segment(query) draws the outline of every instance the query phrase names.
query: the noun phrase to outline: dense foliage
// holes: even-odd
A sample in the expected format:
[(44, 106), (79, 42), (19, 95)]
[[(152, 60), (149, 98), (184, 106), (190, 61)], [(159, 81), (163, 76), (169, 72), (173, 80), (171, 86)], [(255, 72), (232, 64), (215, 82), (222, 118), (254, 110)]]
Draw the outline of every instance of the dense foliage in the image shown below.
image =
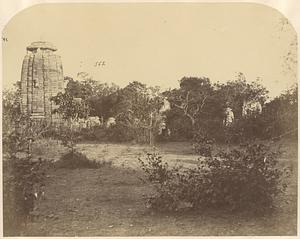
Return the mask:
[(3, 168), (3, 182), (4, 192), (3, 196), (4, 204), (4, 226), (6, 235), (20, 235), (23, 227), (26, 226), (27, 221), (33, 217), (32, 213), (34, 209), (37, 200), (42, 200), (44, 193), (44, 183), (46, 176), (46, 171), (51, 165), (51, 161), (39, 158), (37, 161), (32, 159), (31, 144), (33, 141), (40, 137), (43, 132), (45, 132), (45, 125), (39, 122), (32, 122), (28, 119), (25, 118), (16, 123), (15, 126), (9, 134), (4, 135), (3, 141), (5, 146), (3, 151), (4, 155)]
[(82, 153), (76, 151), (74, 152), (68, 152), (62, 156), (60, 160), (59, 160), (55, 163), (56, 167), (61, 168), (73, 169), (84, 168), (100, 168), (103, 163), (104, 162), (99, 162), (88, 159), (86, 155)]
[(148, 180), (155, 188), (155, 193), (149, 199), (150, 208), (157, 210), (176, 211), (182, 209), (204, 210), (212, 208), (220, 210), (236, 211), (240, 212), (245, 211), (259, 213), (271, 212), (275, 205), (274, 200), (278, 194), (283, 193), (286, 187), (284, 181), (284, 177), (287, 169), (282, 170), (277, 167), (278, 159), (277, 161), (278, 153), (271, 153), (269, 148), (263, 145), (248, 145), (239, 150), (233, 150), (229, 152), (221, 152), (214, 156), (199, 158), (197, 167), (186, 168), (176, 167), (169, 167), (167, 163), (163, 162), (161, 156), (154, 154), (148, 154), (146, 159), (140, 159), (141, 167), (146, 174)]
[(298, 88), (296, 84), (295, 86), (288, 90), (265, 105), (262, 115), (259, 118), (260, 122), (263, 126), (265, 128), (264, 132), (266, 138), (284, 136), (288, 135), (294, 137), (292, 138), (297, 138), (298, 118)]
[[(230, 81), (224, 84), (218, 83), (212, 84), (208, 78), (185, 77), (180, 80), (180, 89), (174, 89), (164, 93), (168, 98), (172, 105), (170, 112), (167, 112), (167, 119), (168, 125), (173, 133), (173, 138), (181, 138), (190, 139), (194, 137), (195, 132), (201, 132), (220, 142), (228, 140), (225, 136), (235, 134), (236, 125), (241, 125), (240, 121), (244, 120), (243, 113), (243, 108), (245, 103), (253, 101), (263, 105), (267, 99), (267, 90), (257, 81), (248, 83), (242, 73), (239, 73), (236, 80)], [(226, 108), (230, 108), (233, 112), (234, 120), (233, 128), (231, 134), (226, 134), (230, 130), (228, 126), (224, 125), (225, 111)]]
[[(68, 82), (65, 92), (59, 94), (51, 99), (59, 106), (53, 110), (61, 114), (63, 118), (72, 121), (87, 118), (91, 116), (99, 116), (102, 125), (95, 129), (99, 133), (90, 132), (90, 137), (86, 134), (87, 130), (82, 131), (84, 138), (103, 141), (148, 143), (154, 144), (155, 140), (181, 141), (192, 140), (200, 131), (203, 137), (209, 136), (209, 138), (218, 142), (241, 142), (258, 139), (270, 139), (279, 137), (297, 137), (298, 89), (297, 85), (272, 100), (268, 100), (268, 92), (265, 87), (261, 85), (260, 79), (251, 82), (247, 81), (243, 73), (238, 73), (236, 79), (223, 83), (212, 83), (208, 77), (183, 77), (179, 83), (179, 87), (163, 92), (157, 87), (150, 87), (137, 81), (130, 82), (127, 86), (121, 88), (113, 84), (100, 83), (85, 76), (80, 82), (69, 77), (65, 78)], [(4, 126), (10, 122), (7, 118), (12, 118), (20, 114), (20, 100), (19, 91), (6, 91), (3, 98)], [(232, 110), (234, 117), (232, 124), (227, 125), (223, 123), (226, 117), (226, 109)], [(257, 111), (244, 108), (249, 103), (259, 104), (261, 109)], [(105, 124), (110, 118), (114, 118), (117, 124), (110, 128)], [(170, 134), (162, 134), (162, 124)], [(163, 110), (166, 100), (170, 107)], [(8, 126), (3, 129), (12, 128)]]
[(115, 84), (110, 85), (106, 83), (99, 83), (91, 79), (86, 79), (82, 81), (77, 81), (69, 77), (64, 78), (68, 82), (65, 91), (60, 93), (56, 96), (52, 97), (53, 102), (59, 107), (53, 111), (62, 114), (65, 119), (73, 118), (71, 119), (85, 118), (88, 116), (95, 116), (102, 117), (106, 119), (110, 117), (113, 114), (111, 110), (115, 103), (118, 90), (118, 88)]
[(202, 156), (209, 157), (207, 156), (212, 156), (213, 150), (213, 148), (215, 141), (214, 139), (210, 137), (206, 134), (198, 131), (194, 134), (193, 143), (193, 147), (196, 153)]
[[(132, 141), (140, 143), (148, 143), (153, 144), (156, 140), (165, 140), (182, 141), (194, 139), (196, 134), (202, 133), (202, 137), (209, 135), (209, 138), (218, 142), (241, 142), (258, 139), (269, 139), (283, 134), (289, 137), (292, 130), (296, 136), (297, 122), (297, 86), (272, 100), (268, 100), (268, 92), (265, 87), (261, 85), (260, 80), (249, 82), (242, 73), (238, 73), (236, 79), (223, 83), (212, 84), (209, 78), (183, 77), (179, 83), (179, 87), (163, 92), (157, 87), (151, 87), (136, 81), (131, 82), (123, 88), (101, 83), (88, 79), (79, 82), (69, 78), (65, 93), (58, 94), (53, 100), (59, 107), (55, 110), (67, 118), (77, 119), (92, 116), (98, 116), (104, 122), (113, 117), (116, 121), (116, 125), (110, 129), (100, 126), (105, 139), (117, 142)], [(226, 109), (230, 109), (234, 117), (231, 124), (223, 124), (226, 117)], [(163, 135), (160, 128), (163, 123), (171, 134)], [(162, 110), (166, 101), (171, 105), (168, 109)], [(259, 109), (251, 109), (251, 104), (256, 105)], [(98, 140), (100, 137), (91, 137)]]

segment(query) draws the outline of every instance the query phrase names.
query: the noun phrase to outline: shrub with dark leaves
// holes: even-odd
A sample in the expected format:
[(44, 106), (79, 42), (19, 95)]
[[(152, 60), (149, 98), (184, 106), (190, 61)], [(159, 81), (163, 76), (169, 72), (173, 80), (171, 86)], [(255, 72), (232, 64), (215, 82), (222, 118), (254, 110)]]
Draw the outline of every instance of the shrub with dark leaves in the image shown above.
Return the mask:
[(153, 196), (148, 199), (148, 204), (149, 202), (151, 208), (158, 210), (166, 211), (175, 210), (180, 200), (178, 197), (181, 193), (178, 191), (182, 189), (180, 187), (176, 187), (175, 183), (176, 179), (175, 175), (179, 172), (179, 168), (174, 168), (170, 169), (167, 163), (162, 161), (162, 157), (155, 153), (148, 153), (145, 159), (138, 158), (141, 165), (142, 170), (146, 173), (146, 177), (148, 181), (152, 183), (155, 188), (156, 192)]
[[(209, 190), (204, 191), (209, 200), (205, 202), (205, 206), (230, 209), (231, 211), (249, 209), (258, 213), (262, 213), (274, 208), (274, 198), (280, 193), (284, 192), (286, 186), (282, 180), (287, 169), (282, 170), (277, 167), (279, 152), (270, 152), (269, 148), (262, 144), (246, 145), (243, 150), (232, 150), (230, 153), (222, 152), (211, 158), (206, 158), (200, 161), (201, 167), (205, 173), (204, 187)], [(193, 203), (196, 207), (201, 206), (203, 200), (202, 193), (197, 193), (199, 200)]]
[(15, 158), (12, 158), (7, 161), (6, 160), (4, 168), (10, 171), (10, 176), (7, 177), (4, 183), (4, 198), (6, 209), (10, 208), (6, 215), (4, 222), (10, 223), (15, 222), (21, 223), (30, 218), (30, 214), (34, 208), (35, 201), (40, 199), (44, 193), (43, 189), (45, 185), (46, 171), (50, 165), (46, 162), (41, 160), (33, 162), (30, 158), (19, 159)]
[(96, 162), (98, 161), (88, 159), (86, 155), (80, 152), (74, 151), (70, 151), (62, 156), (61, 159), (56, 162), (56, 166), (59, 168), (77, 169), (78, 168), (99, 168), (104, 163), (102, 162)]
[(147, 178), (150, 182), (162, 184), (166, 181), (170, 179), (172, 172), (168, 170), (168, 165), (167, 163), (163, 163), (162, 158), (161, 156), (155, 153), (154, 154), (148, 153), (145, 162), (140, 158), (138, 159), (141, 165), (142, 170), (146, 173), (147, 177)]
[(274, 198), (285, 191), (284, 177), (288, 170), (277, 168), (279, 152), (270, 152), (269, 148), (261, 144), (259, 145), (248, 145), (244, 148), (240, 150), (233, 150), (229, 152), (222, 152), (214, 156), (199, 159), (197, 167), (185, 169), (183, 168), (170, 168), (167, 164), (162, 162), (161, 157), (157, 155), (148, 155), (145, 163), (140, 159), (143, 171), (145, 172), (149, 181), (155, 185), (156, 192), (149, 200), (151, 208), (158, 210), (176, 211), (183, 207), (198, 210), (204, 210), (210, 208), (231, 211), (249, 211), (260, 214), (272, 211), (275, 207)]
[(12, 130), (10, 134), (5, 137), (5, 143), (6, 145), (5, 154), (3, 162), (3, 192), (4, 210), (3, 214), (4, 234), (8, 236), (15, 236), (20, 235), (23, 226), (26, 225), (27, 221), (32, 218), (31, 214), (34, 209), (36, 201), (41, 199), (44, 194), (46, 171), (51, 166), (51, 162), (41, 159), (33, 161), (31, 154), (31, 143), (35, 138), (36, 133), (43, 132), (36, 127), (32, 128), (31, 124), (29, 124), (22, 122), (16, 130)]
[(203, 156), (207, 157), (212, 155), (213, 147), (215, 140), (211, 138), (206, 134), (202, 132), (198, 132), (194, 134), (193, 141), (193, 147), (196, 153), (202, 156)]
[(128, 142), (134, 140), (135, 137), (134, 134), (133, 130), (125, 126), (120, 124), (115, 124), (117, 125), (113, 125), (105, 129), (105, 136), (108, 141), (113, 142)]

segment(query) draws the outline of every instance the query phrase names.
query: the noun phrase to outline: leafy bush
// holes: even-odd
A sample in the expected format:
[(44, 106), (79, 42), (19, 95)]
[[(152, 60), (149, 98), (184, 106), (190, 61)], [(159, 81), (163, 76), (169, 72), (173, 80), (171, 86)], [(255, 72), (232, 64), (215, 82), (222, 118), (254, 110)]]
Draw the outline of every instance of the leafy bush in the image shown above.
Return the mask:
[(279, 138), (283, 136), (289, 138), (297, 140), (298, 132), (298, 88), (297, 84), (296, 84), (284, 93), (279, 96), (274, 98), (273, 100), (266, 104), (261, 115), (259, 116), (260, 120), (263, 125), (263, 134), (264, 138)]
[(271, 137), (266, 137), (265, 125), (264, 124), (261, 119), (260, 115), (256, 114), (255, 114), (239, 119), (237, 119), (231, 126), (224, 128), (225, 141), (228, 143), (243, 143), (247, 142), (254, 141), (257, 139), (267, 139)]
[(75, 129), (71, 126), (62, 126), (59, 135), (59, 139), (61, 140), (63, 145), (69, 149), (69, 152), (65, 153), (60, 159), (60, 160), (56, 162), (56, 166), (60, 168), (76, 169), (77, 168), (98, 168), (102, 166), (104, 164), (106, 164), (106, 162), (99, 162), (95, 160), (92, 160), (88, 159), (86, 155), (76, 150), (76, 145), (82, 138), (82, 131)]
[(75, 151), (76, 144), (80, 141), (81, 137), (80, 133), (78, 130), (74, 129), (70, 126), (62, 126), (59, 128), (58, 139), (61, 140), (62, 144), (70, 150), (73, 151)]
[(127, 142), (131, 141), (135, 139), (135, 136), (133, 130), (129, 129), (129, 128), (120, 124), (115, 124), (117, 125), (113, 125), (105, 130), (105, 135), (108, 141), (115, 142)]
[(98, 168), (100, 167), (105, 163), (101, 162), (96, 162), (98, 161), (88, 159), (87, 156), (82, 153), (75, 151), (70, 151), (62, 156), (60, 160), (56, 162), (56, 166), (60, 168), (76, 169), (79, 168)]
[(105, 136), (104, 131), (102, 128), (98, 127), (93, 127), (89, 128), (84, 128), (80, 130), (80, 132), (81, 140), (96, 141), (100, 141), (104, 140)]
[(41, 158), (37, 161), (33, 161), (31, 151), (31, 143), (41, 131), (43, 127), (39, 127), (36, 123), (34, 128), (30, 122), (19, 122), (9, 135), (6, 135), (4, 141), (6, 146), (3, 164), (3, 184), (4, 192), (3, 196), (4, 204), (4, 219), (4, 235), (11, 236), (21, 235), (22, 228), (26, 223), (28, 219), (32, 219), (32, 213), (34, 209), (36, 200), (40, 200), (44, 192), (46, 171), (51, 165), (50, 161), (42, 160)]
[(4, 166), (5, 170), (10, 171), (10, 175), (6, 177), (6, 179), (4, 182), (4, 196), (5, 206), (11, 209), (9, 211), (5, 216), (7, 216), (4, 221), (10, 224), (15, 221), (23, 220), (27, 220), (34, 208), (34, 201), (40, 199), (43, 193), (43, 189), (45, 185), (46, 171), (49, 167), (49, 162), (41, 160), (34, 162), (28, 157), (22, 159), (12, 158), (5, 162)]
[(150, 207), (156, 210), (176, 211), (182, 208), (191, 208), (197, 210), (204, 210), (210, 208), (234, 211), (246, 211), (258, 213), (263, 213), (271, 211), (275, 207), (274, 200), (277, 195), (284, 192), (286, 187), (283, 181), (287, 169), (281, 170), (276, 167), (278, 162), (277, 158), (279, 153), (272, 153), (265, 145), (248, 145), (244, 148), (240, 150), (233, 150), (229, 152), (222, 152), (217, 155), (200, 159), (198, 161), (197, 167), (187, 169), (175, 167), (170, 168), (167, 163), (163, 163), (160, 156), (153, 154), (149, 154), (145, 160), (140, 159), (142, 170), (147, 174), (147, 180), (153, 184), (156, 190), (155, 194), (149, 198)]
[(50, 126), (47, 131), (42, 134), (43, 138), (58, 140), (62, 139), (61, 138), (61, 133), (62, 127), (58, 125), (54, 125), (54, 124)]
[(215, 142), (215, 140), (211, 138), (206, 134), (202, 132), (198, 131), (200, 132), (195, 133), (193, 139), (193, 147), (196, 153), (202, 156), (209, 157), (207, 156), (212, 156), (213, 146), (213, 145)]
[[(181, 188), (175, 184), (176, 180), (176, 173), (180, 170), (176, 168), (170, 169), (167, 163), (162, 161), (162, 157), (154, 152), (154, 154), (148, 153), (146, 159), (144, 160), (140, 158), (138, 159), (141, 165), (142, 170), (146, 173), (147, 180), (153, 184), (156, 190), (156, 194), (149, 198), (148, 202), (150, 205), (150, 207), (156, 210), (169, 211), (176, 210), (177, 207), (180, 201), (178, 197), (182, 194), (180, 193)], [(181, 176), (178, 173), (177, 176)]]
[[(210, 200), (205, 202), (206, 206), (230, 208), (228, 209), (241, 211), (246, 208), (259, 213), (274, 208), (274, 199), (279, 193), (284, 192), (286, 185), (281, 181), (284, 171), (276, 167), (278, 162), (277, 158), (279, 154), (278, 152), (271, 153), (268, 148), (262, 144), (258, 145), (254, 144), (255, 145), (248, 145), (242, 150), (233, 150), (229, 153), (225, 152), (221, 152), (215, 158), (206, 158), (202, 161), (200, 161), (201, 168), (203, 169), (207, 168), (205, 173), (207, 188), (205, 184), (203, 189), (209, 188), (207, 195)], [(196, 200), (195, 206), (203, 206), (197, 203), (198, 200)], [(199, 198), (202, 199), (200, 193)]]
[(147, 174), (148, 178), (149, 181), (152, 182), (162, 184), (166, 181), (171, 179), (172, 173), (168, 168), (168, 164), (162, 162), (162, 157), (156, 153), (152, 154), (151, 153), (147, 153), (146, 163), (140, 158), (137, 160), (140, 162), (142, 170)]

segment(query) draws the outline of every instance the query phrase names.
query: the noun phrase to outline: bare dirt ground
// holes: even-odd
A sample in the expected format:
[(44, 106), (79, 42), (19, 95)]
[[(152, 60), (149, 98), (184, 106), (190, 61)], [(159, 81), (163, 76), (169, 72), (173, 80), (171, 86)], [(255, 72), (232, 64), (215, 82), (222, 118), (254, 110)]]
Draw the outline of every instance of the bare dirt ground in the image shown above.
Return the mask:
[[(154, 213), (146, 208), (145, 197), (151, 193), (151, 186), (146, 184), (139, 179), (143, 174), (138, 168), (138, 157), (153, 149), (146, 146), (131, 145), (86, 143), (78, 145), (78, 150), (85, 153), (90, 159), (112, 162), (112, 165), (106, 165), (99, 169), (53, 169), (48, 172), (46, 186), (46, 198), (38, 203), (35, 214), (39, 215), (33, 222), (29, 223), (23, 235), (32, 236), (184, 236), (218, 236), (251, 235), (255, 236), (272, 235), (296, 235), (297, 219), (297, 143), (285, 142), (284, 147), (286, 151), (281, 160), (282, 166), (291, 166), (294, 170), (288, 184), (287, 194), (277, 200), (278, 210), (272, 215), (267, 215), (259, 217), (252, 217), (246, 214), (232, 215), (215, 211), (179, 214), (170, 214)], [(194, 164), (198, 156), (194, 155), (189, 143), (166, 143), (158, 146), (157, 151), (161, 152), (164, 160), (171, 164)], [(48, 152), (47, 157), (57, 158), (65, 150), (59, 146), (59, 150)], [(46, 147), (50, 148), (55, 144), (52, 143)]]

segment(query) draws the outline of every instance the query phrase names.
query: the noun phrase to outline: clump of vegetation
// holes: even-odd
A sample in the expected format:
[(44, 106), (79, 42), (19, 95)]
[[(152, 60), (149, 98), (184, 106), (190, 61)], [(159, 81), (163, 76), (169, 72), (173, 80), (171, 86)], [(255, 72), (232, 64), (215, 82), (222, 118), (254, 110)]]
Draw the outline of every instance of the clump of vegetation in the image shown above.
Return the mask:
[(104, 164), (103, 162), (99, 162), (95, 160), (92, 160), (88, 159), (86, 155), (80, 152), (74, 151), (75, 152), (70, 151), (62, 156), (60, 160), (56, 162), (57, 167), (62, 168), (74, 169), (81, 168), (99, 168)]
[(35, 205), (35, 201), (40, 200), (44, 194), (43, 190), (45, 186), (46, 171), (49, 165), (44, 161), (41, 160), (34, 162), (28, 157), (23, 159), (11, 158), (5, 164), (4, 168), (10, 170), (10, 175), (4, 182), (4, 204), (5, 202), (4, 213), (5, 218), (4, 221), (4, 228), (9, 231), (18, 230), (22, 224), (22, 223), (26, 224), (26, 221), (32, 219), (31, 214), (33, 212)]
[(215, 140), (211, 138), (206, 134), (205, 134), (202, 132), (198, 132), (194, 135), (193, 140), (193, 147), (196, 153), (202, 156), (208, 157), (212, 156), (213, 148), (214, 142), (215, 144)]
[(183, 208), (188, 208), (196, 210), (215, 209), (219, 209), (238, 212), (245, 211), (254, 212), (259, 214), (269, 212), (275, 207), (274, 198), (285, 191), (284, 177), (288, 171), (287, 169), (281, 170), (277, 167), (279, 152), (273, 153), (264, 145), (246, 145), (242, 150), (233, 150), (229, 152), (221, 152), (216, 155), (199, 159), (197, 167), (186, 169), (175, 167), (172, 168), (162, 161), (160, 156), (156, 154), (149, 154), (145, 160), (140, 159), (142, 170), (147, 174), (147, 180), (153, 184), (156, 190), (154, 195), (149, 198), (150, 207), (155, 210), (164, 211), (176, 211)]
[[(239, 72), (235, 78), (225, 83), (212, 83), (210, 79), (205, 77), (183, 77), (180, 81), (179, 87), (162, 92), (158, 87), (151, 87), (136, 81), (131, 82), (123, 88), (94, 81), (88, 77), (80, 82), (67, 77), (68, 83), (64, 93), (60, 93), (51, 99), (59, 106), (55, 111), (61, 115), (67, 120), (85, 119), (91, 116), (101, 118), (102, 125), (97, 129), (80, 131), (81, 139), (115, 142), (133, 142), (154, 144), (156, 140), (190, 141), (195, 131), (204, 131), (218, 142), (223, 143), (242, 143), (250, 140), (279, 138), (283, 136), (297, 139), (297, 116), (298, 100), (297, 95), (298, 89), (296, 85), (281, 95), (269, 101), (268, 90), (258, 81), (248, 81), (243, 73)], [(201, 142), (196, 142), (200, 154), (209, 155), (210, 143), (205, 143), (206, 139)], [(225, 108), (230, 108), (234, 117), (230, 125), (224, 125), (224, 120), (226, 116)], [(161, 123), (166, 125), (170, 134), (166, 137), (159, 135)], [(111, 117), (115, 118), (116, 124), (108, 127), (103, 124)], [(6, 99), (13, 99), (13, 94), (6, 94)], [(17, 108), (11, 108), (10, 113), (14, 115)], [(3, 104), (6, 108), (12, 104)]]
[(15, 126), (9, 134), (5, 135), (4, 144), (5, 144), (4, 151), (5, 156), (3, 163), (4, 172), (3, 182), (4, 192), (3, 196), (4, 204), (4, 229), (5, 235), (20, 235), (23, 227), (26, 226), (28, 220), (33, 219), (32, 214), (34, 210), (36, 201), (41, 199), (44, 192), (46, 173), (47, 169), (51, 166), (51, 162), (40, 158), (36, 161), (33, 160), (31, 152), (31, 143), (43, 132), (44, 126), (36, 122), (32, 122), (27, 119), (23, 119), (18, 122), (15, 122)]
[(126, 127), (122, 125), (118, 124), (117, 124), (105, 129), (105, 139), (106, 137), (107, 141), (114, 142), (129, 142), (133, 140), (134, 140), (135, 136), (133, 130)]
[(83, 153), (77, 151), (76, 146), (77, 143), (81, 138), (82, 137), (79, 130), (73, 129), (72, 126), (64, 126), (60, 128), (59, 137), (59, 138), (64, 146), (70, 150), (62, 156), (56, 163), (56, 166), (60, 168), (76, 169), (77, 168), (99, 168), (105, 164), (110, 164), (109, 162), (101, 161), (91, 160)]
[(149, 181), (152, 182), (161, 184), (170, 179), (172, 175), (172, 172), (168, 169), (168, 165), (167, 162), (163, 163), (162, 158), (161, 156), (156, 153), (150, 154), (152, 153), (147, 153), (147, 157), (145, 161), (145, 162), (140, 158), (138, 159), (144, 172), (146, 173)]
[(162, 161), (162, 157), (155, 153), (148, 153), (146, 159), (138, 159), (141, 165), (142, 169), (146, 174), (147, 181), (151, 182), (154, 186), (156, 190), (155, 194), (148, 198), (148, 203), (152, 209), (156, 210), (167, 211), (172, 211), (176, 210), (180, 202), (183, 198), (181, 192), (182, 189), (179, 184), (175, 184), (180, 182), (178, 180), (181, 175), (178, 168), (174, 168), (170, 169), (167, 163)]

